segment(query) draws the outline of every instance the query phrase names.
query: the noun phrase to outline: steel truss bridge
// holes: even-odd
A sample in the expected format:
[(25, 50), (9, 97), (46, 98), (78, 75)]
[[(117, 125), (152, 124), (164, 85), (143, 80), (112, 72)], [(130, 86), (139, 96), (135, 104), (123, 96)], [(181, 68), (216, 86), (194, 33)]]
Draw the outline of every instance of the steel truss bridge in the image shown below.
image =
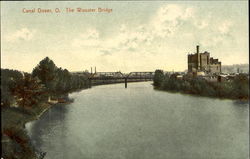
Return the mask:
[(119, 72), (97, 72), (95, 73), (89, 74), (88, 78), (90, 83), (90, 87), (91, 87), (92, 81), (105, 80), (118, 80), (125, 83), (125, 88), (127, 88), (127, 84), (128, 82), (143, 81), (149, 81), (153, 80), (154, 74), (154, 72), (131, 72), (127, 74)]

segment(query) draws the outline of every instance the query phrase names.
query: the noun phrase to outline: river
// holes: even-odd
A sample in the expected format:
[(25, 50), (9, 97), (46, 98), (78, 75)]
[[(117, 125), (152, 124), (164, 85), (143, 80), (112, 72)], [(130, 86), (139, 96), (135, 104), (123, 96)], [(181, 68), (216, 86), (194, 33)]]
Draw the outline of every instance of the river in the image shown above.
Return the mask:
[(70, 98), (74, 98), (74, 102), (70, 104), (54, 106), (42, 115), (40, 119), (26, 125), (29, 134), (35, 147), (47, 153), (44, 159), (248, 159), (249, 153), (249, 104), (230, 100), (226, 100), (173, 93), (154, 90), (150, 82), (140, 82), (138, 83), (128, 83), (128, 88), (124, 89), (124, 84), (117, 84), (97, 86), (78, 92), (70, 94)]

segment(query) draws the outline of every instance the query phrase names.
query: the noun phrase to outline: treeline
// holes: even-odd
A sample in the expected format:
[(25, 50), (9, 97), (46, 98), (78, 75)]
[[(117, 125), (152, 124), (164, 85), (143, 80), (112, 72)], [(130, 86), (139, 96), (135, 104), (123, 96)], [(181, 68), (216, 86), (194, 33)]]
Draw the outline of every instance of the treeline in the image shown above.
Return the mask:
[(54, 63), (54, 62), (47, 57), (41, 61), (40, 62), (33, 70), (32, 72), (32, 76), (33, 78), (37, 78), (41, 81), (39, 82), (44, 85), (50, 93), (64, 93), (87, 87), (87, 76), (78, 76), (80, 75), (70, 73), (67, 69), (58, 68)]
[(234, 79), (229, 81), (217, 82), (211, 82), (199, 77), (190, 77), (189, 75), (185, 75), (180, 79), (176, 78), (178, 74), (166, 74), (161, 70), (156, 70), (155, 72), (154, 81), (154, 85), (156, 89), (158, 89), (176, 92), (180, 92), (190, 94), (195, 94), (203, 96), (216, 97), (224, 98), (237, 99), (244, 99), (248, 100), (249, 98), (249, 79), (246, 75), (242, 74), (236, 75)]
[(78, 76), (80, 75), (70, 73), (67, 69), (58, 68), (51, 59), (47, 57), (41, 61), (33, 70), (31, 74), (18, 71), (17, 70), (1, 69), (1, 106), (12, 106), (31, 107), (38, 103), (39, 101), (48, 99), (48, 96), (55, 96), (59, 94), (64, 94), (78, 89), (87, 88), (87, 76)]
[(248, 73), (249, 71), (249, 64), (235, 64), (233, 65), (222, 65), (222, 72), (225, 73)]

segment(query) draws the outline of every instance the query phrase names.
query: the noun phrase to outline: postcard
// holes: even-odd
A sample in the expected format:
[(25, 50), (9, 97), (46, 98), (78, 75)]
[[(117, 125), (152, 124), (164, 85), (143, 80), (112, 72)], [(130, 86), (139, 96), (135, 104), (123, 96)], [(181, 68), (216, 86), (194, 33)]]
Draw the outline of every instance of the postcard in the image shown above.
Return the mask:
[(2, 148), (1, 159), (209, 159), (249, 159), (249, 30), (248, 1), (243, 0), (239, 1), (223, 0), (225, 1), (1, 1), (1, 142)]

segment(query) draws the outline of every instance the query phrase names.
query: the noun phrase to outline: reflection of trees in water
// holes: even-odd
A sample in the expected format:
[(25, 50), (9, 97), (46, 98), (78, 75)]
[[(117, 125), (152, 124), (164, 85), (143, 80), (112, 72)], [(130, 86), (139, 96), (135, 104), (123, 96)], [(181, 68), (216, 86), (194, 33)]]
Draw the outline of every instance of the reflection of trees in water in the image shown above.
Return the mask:
[[(34, 122), (34, 123), (31, 128), (31, 138), (32, 142), (36, 148), (41, 149), (44, 141), (43, 136), (45, 134), (53, 135), (57, 135), (53, 133), (58, 133), (60, 132), (54, 132), (56, 129), (57, 131), (59, 130), (61, 131), (59, 135), (64, 133), (62, 132), (65, 131), (65, 125), (64, 127), (65, 122), (65, 118), (66, 114), (68, 111), (68, 107), (63, 104), (59, 104), (55, 105), (42, 115), (41, 118)], [(60, 127), (60, 129), (55, 128), (57, 127)]]
[[(236, 100), (232, 102), (233, 104), (232, 108), (233, 110), (232, 112), (235, 118), (242, 121), (242, 124), (237, 124), (236, 127), (237, 127), (243, 131), (244, 131), (245, 127), (249, 126), (248, 125), (248, 121), (249, 115), (248, 116), (249, 108), (249, 103), (248, 103), (249, 101)], [(244, 123), (246, 124), (243, 124)]]
[(249, 106), (249, 101), (245, 100), (244, 101), (242, 100), (236, 100), (232, 103), (236, 106), (245, 106), (243, 107)]

